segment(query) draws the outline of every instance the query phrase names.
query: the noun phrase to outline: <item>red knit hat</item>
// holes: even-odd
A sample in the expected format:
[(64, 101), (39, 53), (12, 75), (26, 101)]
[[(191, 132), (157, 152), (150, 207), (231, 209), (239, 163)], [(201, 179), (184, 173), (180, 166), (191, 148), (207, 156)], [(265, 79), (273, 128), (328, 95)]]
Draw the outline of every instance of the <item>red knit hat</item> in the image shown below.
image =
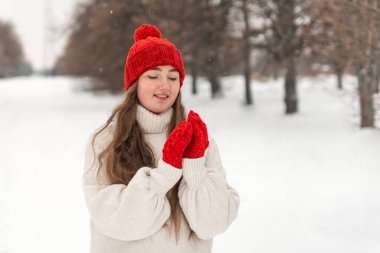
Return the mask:
[(165, 39), (163, 39), (161, 33), (157, 27), (145, 23), (135, 30), (134, 37), (135, 42), (131, 47), (128, 53), (124, 70), (124, 88), (126, 92), (133, 82), (137, 80), (142, 73), (157, 66), (170, 65), (174, 67), (180, 74), (180, 86), (182, 86), (185, 75), (183, 60), (181, 54), (174, 44), (171, 43)]

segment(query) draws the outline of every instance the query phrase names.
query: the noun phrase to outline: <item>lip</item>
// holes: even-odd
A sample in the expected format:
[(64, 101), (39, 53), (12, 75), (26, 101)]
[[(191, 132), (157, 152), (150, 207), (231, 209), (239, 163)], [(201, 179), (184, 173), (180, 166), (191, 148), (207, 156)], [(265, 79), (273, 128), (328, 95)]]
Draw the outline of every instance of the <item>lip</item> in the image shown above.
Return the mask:
[(164, 101), (168, 99), (169, 97), (170, 96), (164, 97), (159, 97), (155, 95), (153, 96), (161, 101)]

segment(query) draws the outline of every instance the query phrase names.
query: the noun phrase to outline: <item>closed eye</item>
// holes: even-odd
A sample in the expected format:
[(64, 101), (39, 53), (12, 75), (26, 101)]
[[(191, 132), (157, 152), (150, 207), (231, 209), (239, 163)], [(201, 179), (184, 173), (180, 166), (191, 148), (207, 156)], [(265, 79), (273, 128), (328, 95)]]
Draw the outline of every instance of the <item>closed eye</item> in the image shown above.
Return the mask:
[(156, 76), (148, 76), (149, 79), (156, 79), (158, 77)]
[(175, 78), (168, 78), (172, 81), (173, 81), (177, 80), (176, 76)]

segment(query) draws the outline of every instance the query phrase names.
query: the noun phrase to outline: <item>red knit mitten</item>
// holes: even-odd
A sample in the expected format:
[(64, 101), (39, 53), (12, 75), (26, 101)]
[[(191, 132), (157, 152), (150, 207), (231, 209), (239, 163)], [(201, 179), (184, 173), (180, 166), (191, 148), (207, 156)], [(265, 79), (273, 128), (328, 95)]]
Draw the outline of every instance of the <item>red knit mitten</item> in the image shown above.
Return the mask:
[(205, 151), (207, 148), (209, 144), (208, 135), (206, 124), (202, 121), (198, 114), (192, 111), (190, 111), (188, 116), (188, 120), (192, 125), (194, 133), (193, 134), (193, 138), (191, 142), (188, 146), (184, 153), (184, 158), (199, 158), (204, 156)]
[(192, 124), (187, 121), (183, 121), (174, 129), (168, 137), (164, 145), (163, 150), (163, 161), (179, 169), (183, 168), (182, 167), (182, 157), (184, 152), (186, 148), (192, 140), (193, 132)]

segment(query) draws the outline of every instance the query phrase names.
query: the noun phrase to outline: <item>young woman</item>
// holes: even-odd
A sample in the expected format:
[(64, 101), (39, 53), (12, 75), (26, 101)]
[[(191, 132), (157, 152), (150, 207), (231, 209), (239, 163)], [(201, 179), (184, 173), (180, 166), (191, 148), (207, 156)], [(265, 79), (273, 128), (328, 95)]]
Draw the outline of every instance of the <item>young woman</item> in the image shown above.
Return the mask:
[(180, 53), (174, 45), (161, 37), (161, 33), (155, 26), (142, 25), (134, 32), (135, 44), (130, 48), (126, 61), (124, 75), (125, 100), (116, 107), (104, 126), (91, 136), (86, 150), (85, 167), (83, 182), (85, 196), (91, 219), (91, 253), (115, 253), (119, 252), (138, 253), (193, 253), (211, 253), (213, 237), (226, 230), (237, 215), (239, 204), (239, 195), (226, 181), (226, 176), (215, 141), (209, 135), (205, 124), (196, 112), (190, 111), (186, 118), (182, 103), (180, 90), (185, 76), (183, 61)]

